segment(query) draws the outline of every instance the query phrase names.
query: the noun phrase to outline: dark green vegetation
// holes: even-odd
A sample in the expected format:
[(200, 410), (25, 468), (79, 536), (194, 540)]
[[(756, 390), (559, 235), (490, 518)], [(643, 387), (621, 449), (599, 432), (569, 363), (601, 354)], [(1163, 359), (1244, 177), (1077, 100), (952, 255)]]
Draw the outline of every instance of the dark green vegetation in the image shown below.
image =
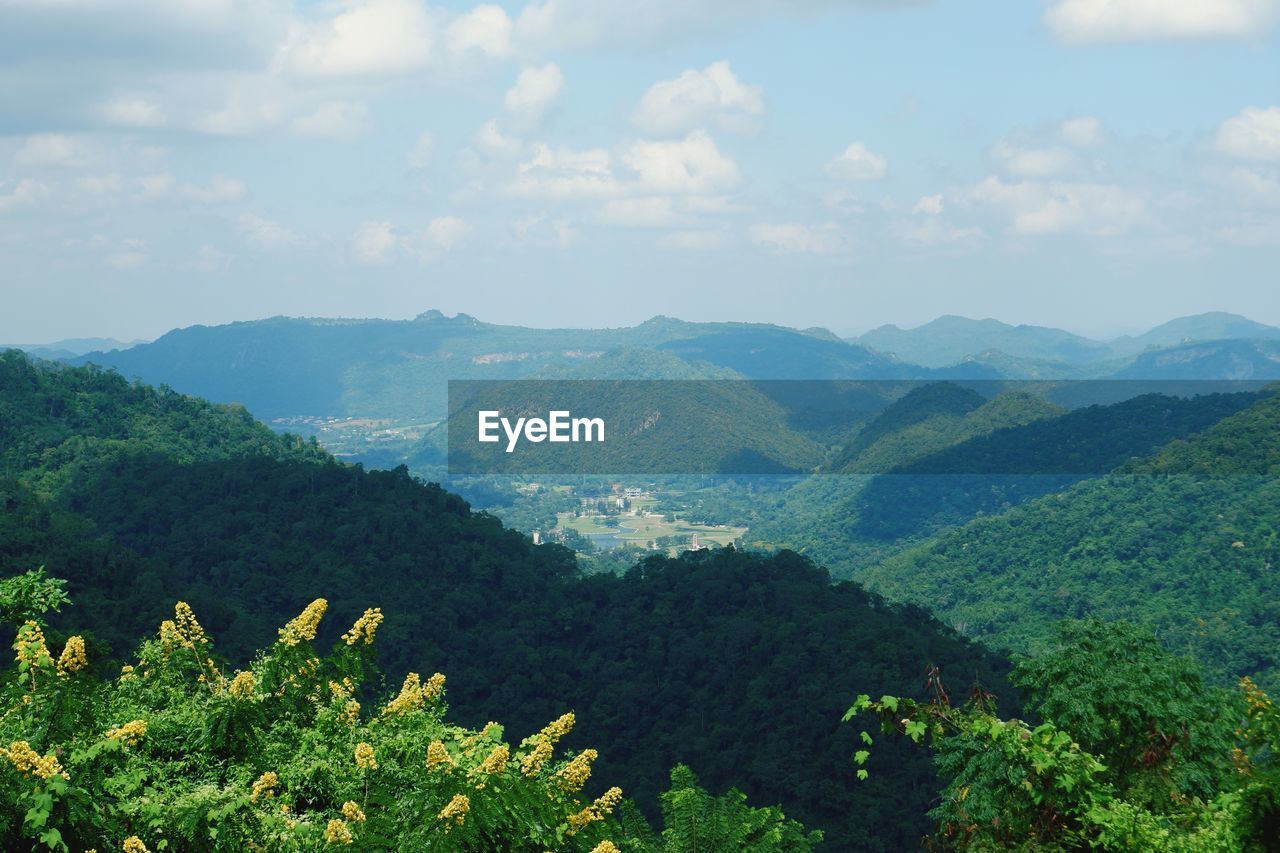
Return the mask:
[(999, 515), (978, 519), (857, 574), (860, 579), (890, 597), (921, 603), (973, 636), (1018, 649), (1037, 649), (1048, 639), (1055, 619), (1088, 615), (1150, 624), (1172, 649), (1193, 653), (1216, 681), (1253, 673), (1265, 687), (1274, 687), (1280, 678), (1280, 585), (1273, 567), (1280, 561), (1280, 482), (1276, 478), (1280, 440), (1280, 396), (1271, 394), (1224, 420), (1112, 475), (1085, 481)]
[(663, 828), (655, 832), (615, 785), (595, 797), (583, 793), (599, 753), (594, 749), (566, 750), (563, 742), (577, 724), (569, 712), (519, 740), (494, 721), (472, 730), (447, 720), (447, 676), (408, 673), (396, 692), (379, 688), (374, 661), (383, 614), (368, 608), (327, 654), (314, 641), (328, 609), (325, 599), (312, 600), (243, 670), (228, 664), (190, 606), (183, 601), (123, 666), (104, 661), (76, 634), (49, 645), (45, 615), (68, 604), (63, 582), (38, 570), (0, 580), (0, 616), (14, 623), (15, 662), (0, 674), (0, 849), (16, 850), (235, 853), (246, 850), (298, 853), (332, 850), (546, 853), (805, 853), (822, 839), (772, 807), (751, 807), (738, 790), (711, 796), (687, 767), (677, 765), (662, 799)]
[[(1040, 723), (998, 717), (993, 697), (980, 693), (956, 704), (938, 681), (924, 705), (909, 698), (859, 696), (846, 719), (868, 711), (879, 717), (884, 734), (900, 733), (916, 743), (927, 741), (936, 750), (938, 767), (951, 782), (930, 814), (937, 826), (930, 845), (946, 849), (990, 850), (1241, 851), (1274, 851), (1280, 830), (1280, 711), (1248, 677), (1231, 690), (1205, 686), (1193, 661), (1169, 654), (1148, 630), (1128, 624), (1087, 620), (1063, 624), (1051, 647), (1039, 656), (1019, 659), (1012, 676)], [(878, 745), (864, 730), (854, 762), (864, 764)]]
[(569, 708), (578, 713), (580, 742), (601, 750), (600, 777), (619, 784), (652, 814), (670, 766), (686, 762), (713, 791), (737, 785), (756, 803), (782, 803), (788, 815), (827, 833), (828, 849), (902, 849), (918, 838), (926, 808), (938, 785), (928, 760), (903, 747), (877, 754), (883, 785), (855, 788), (838, 717), (855, 691), (912, 692), (927, 663), (1004, 694), (1001, 659), (963, 640), (915, 607), (890, 607), (852, 583), (830, 585), (827, 573), (793, 553), (762, 556), (727, 550), (647, 560), (621, 576), (581, 577), (571, 552), (553, 545), (536, 546), (443, 490), (414, 481), (404, 470), (378, 472), (340, 465), (309, 444), (273, 435), (235, 408), (213, 406), (88, 369), (51, 369), (8, 354), (0, 363), (6, 405), (0, 427), (4, 482), (0, 569), (9, 575), (43, 563), (67, 580), (75, 603), (52, 626), (88, 627), (93, 655), (123, 655), (164, 616), (162, 601), (189, 601), (228, 658), (241, 665), (308, 601), (322, 595), (335, 601), (327, 642), (367, 606), (382, 606), (381, 663), (393, 683), (407, 670), (447, 672), (453, 712), (469, 725), (500, 718), (516, 732), (533, 731)]

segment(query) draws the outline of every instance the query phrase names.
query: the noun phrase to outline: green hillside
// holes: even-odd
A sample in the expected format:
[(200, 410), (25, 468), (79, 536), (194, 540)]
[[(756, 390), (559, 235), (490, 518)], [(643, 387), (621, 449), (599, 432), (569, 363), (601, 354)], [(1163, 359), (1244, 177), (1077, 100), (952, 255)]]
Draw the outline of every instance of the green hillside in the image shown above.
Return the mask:
[[(24, 405), (0, 408), (4, 516), (0, 516), (0, 569), (10, 575), (43, 564), (66, 579), (75, 604), (52, 622), (52, 629), (83, 628), (95, 659), (124, 654), (161, 619), (174, 599), (190, 602), (228, 660), (241, 667), (313, 598), (329, 597), (335, 606), (317, 641), (329, 643), (367, 607), (380, 606), (387, 619), (379, 634), (386, 692), (409, 670), (448, 672), (452, 713), (467, 726), (501, 718), (515, 731), (534, 731), (571, 708), (582, 723), (569, 745), (600, 749), (599, 777), (617, 783), (651, 815), (673, 764), (687, 762), (714, 791), (737, 785), (758, 803), (783, 803), (788, 814), (827, 832), (827, 850), (901, 849), (918, 839), (938, 783), (927, 757), (889, 746), (876, 760), (882, 783), (859, 787), (848, 763), (848, 734), (838, 720), (850, 696), (860, 690), (918, 694), (924, 666), (943, 665), (958, 685), (973, 681), (1007, 695), (1004, 660), (958, 637), (916, 607), (890, 607), (852, 582), (832, 585), (826, 572), (796, 554), (752, 555), (729, 549), (650, 559), (622, 576), (581, 576), (571, 552), (554, 545), (537, 546), (438, 487), (417, 482), (403, 470), (380, 472), (342, 465), (306, 444), (273, 436), (235, 410), (152, 390), (92, 370), (36, 366), (12, 355), (0, 363), (3, 382)], [(114, 442), (110, 456), (95, 454), (71, 476), (60, 475), (88, 443), (74, 424)], [(72, 400), (76, 405), (31, 405), (31, 401)]]
[(1280, 484), (1275, 478), (1275, 448), (1280, 440), (1280, 399), (1273, 395), (1121, 473), (1089, 480), (1000, 515), (979, 519), (859, 573), (858, 578), (889, 597), (923, 604), (967, 634), (1018, 650), (1041, 648), (1057, 619), (1090, 616), (1151, 624), (1170, 647), (1193, 654), (1218, 681), (1249, 673), (1270, 686), (1280, 681), (1280, 585), (1272, 568), (1280, 557)]

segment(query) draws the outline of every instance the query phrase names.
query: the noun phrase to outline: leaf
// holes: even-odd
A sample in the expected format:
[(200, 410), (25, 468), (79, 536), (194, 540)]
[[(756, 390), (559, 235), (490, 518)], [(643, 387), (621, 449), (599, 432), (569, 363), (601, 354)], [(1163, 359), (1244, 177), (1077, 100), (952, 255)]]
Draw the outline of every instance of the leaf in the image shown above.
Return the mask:
[(865, 769), (860, 769), (856, 771), (857, 778), (861, 781), (865, 781), (868, 777), (868, 771)]
[(860, 732), (860, 737), (863, 742), (868, 745), (872, 745), (873, 741), (872, 736), (866, 731), (864, 730)]
[(886, 695), (881, 698), (880, 703), (884, 708), (891, 712), (897, 712), (899, 705), (899, 701), (897, 697)]
[(869, 751), (865, 750), (859, 750), (855, 752), (854, 758), (855, 764), (861, 765), (865, 763), (869, 757)]

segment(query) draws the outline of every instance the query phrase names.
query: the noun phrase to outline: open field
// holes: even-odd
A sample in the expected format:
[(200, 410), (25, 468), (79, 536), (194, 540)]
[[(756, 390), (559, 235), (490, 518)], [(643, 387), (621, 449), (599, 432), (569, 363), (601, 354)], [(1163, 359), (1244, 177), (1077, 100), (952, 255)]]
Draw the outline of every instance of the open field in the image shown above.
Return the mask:
[(618, 518), (618, 527), (604, 525), (605, 516), (593, 515), (576, 517), (571, 513), (559, 513), (558, 518), (559, 525), (585, 535), (609, 533), (617, 533), (619, 537), (642, 545), (662, 537), (688, 537), (694, 533), (698, 534), (703, 544), (728, 545), (747, 531), (747, 527), (690, 524), (679, 520), (670, 520), (663, 516), (625, 515)]

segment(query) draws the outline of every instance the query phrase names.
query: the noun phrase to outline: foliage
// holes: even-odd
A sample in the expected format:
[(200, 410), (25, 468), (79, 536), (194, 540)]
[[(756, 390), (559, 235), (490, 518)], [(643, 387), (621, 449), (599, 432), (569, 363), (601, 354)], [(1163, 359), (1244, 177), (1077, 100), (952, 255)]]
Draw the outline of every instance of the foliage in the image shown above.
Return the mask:
[[(738, 851), (737, 839), (750, 839), (757, 851), (806, 851), (817, 839), (774, 809), (751, 809), (736, 791), (717, 799), (692, 786), (688, 769), (677, 768), (670, 812), (685, 822), (664, 832), (662, 844), (634, 815), (625, 825), (614, 816), (622, 795), (616, 786), (593, 798), (582, 793), (598, 754), (593, 749), (565, 753), (559, 742), (574, 728), (575, 716), (568, 712), (515, 745), (496, 722), (472, 731), (445, 720), (444, 676), (407, 675), (398, 693), (378, 699), (372, 686), (374, 641), (383, 618), (379, 610), (367, 610), (323, 658), (312, 645), (328, 603), (318, 598), (279, 631), (276, 642), (235, 673), (216, 661), (212, 641), (184, 602), (115, 678), (99, 683), (86, 674), (82, 647), (71, 637), (65, 645), (82, 650), (76, 662), (65, 652), (55, 661), (34, 621), (18, 628), (17, 663), (0, 682), (0, 779), (0, 847), (13, 850), (29, 844), (52, 850), (318, 850), (351, 845), (360, 850), (538, 851), (644, 851)], [(692, 813), (704, 814), (708, 826), (725, 823), (720, 842), (704, 832), (694, 846), (685, 843)]]
[(822, 840), (822, 832), (806, 832), (797, 822), (787, 820), (779, 808), (752, 808), (746, 804), (747, 796), (734, 789), (719, 797), (713, 797), (700, 787), (694, 773), (685, 765), (677, 765), (671, 772), (672, 788), (661, 796), (664, 829), (662, 833), (662, 850), (666, 853), (693, 853), (716, 850), (762, 853), (773, 851), (796, 853), (807, 851)]
[[(622, 785), (643, 813), (655, 818), (669, 769), (678, 762), (694, 766), (711, 791), (737, 786), (754, 801), (781, 805), (788, 815), (826, 832), (825, 850), (898, 849), (924, 829), (923, 810), (939, 786), (929, 759), (904, 748), (883, 754), (894, 783), (874, 792), (842, 777), (843, 745), (837, 720), (846, 696), (862, 684), (900, 693), (912, 689), (918, 660), (927, 658), (998, 689), (1009, 666), (1004, 659), (960, 638), (918, 608), (889, 606), (853, 583), (832, 584), (826, 572), (794, 554), (757, 555), (724, 548), (676, 558), (652, 557), (621, 576), (586, 576), (567, 548), (533, 543), (439, 487), (418, 482), (405, 471), (366, 471), (307, 450), (292, 456), (290, 439), (230, 441), (221, 407), (193, 408), (185, 423), (161, 421), (131, 434), (131, 425), (165, 401), (111, 379), (100, 412), (76, 415), (116, 442), (117, 454), (65, 480), (48, 481), (41, 460), (62, 458), (77, 433), (47, 409), (14, 435), (43, 434), (46, 447), (0, 477), (0, 572), (18, 573), (40, 562), (57, 566), (75, 600), (74, 625), (66, 615), (50, 618), (50, 631), (83, 631), (92, 666), (127, 653), (137, 638), (169, 615), (158, 602), (187, 600), (229, 660), (247, 661), (307, 602), (338, 589), (330, 619), (350, 624), (368, 606), (384, 607), (379, 662), (393, 685), (425, 660), (451, 675), (450, 713), (472, 729), (499, 718), (514, 731), (534, 731), (573, 707), (581, 718), (565, 747), (600, 749), (600, 774)], [(50, 397), (67, 395), (93, 371), (35, 368)], [(336, 642), (341, 631), (320, 625), (319, 642)], [(56, 485), (53, 495), (32, 490), (37, 481)]]
[[(931, 699), (925, 703), (885, 694), (879, 701), (861, 694), (846, 714), (846, 721), (866, 711), (879, 719), (883, 734), (897, 733), (933, 747), (940, 772), (950, 780), (939, 804), (930, 813), (937, 827), (927, 844), (944, 849), (1093, 849), (1123, 851), (1249, 851), (1269, 849), (1280, 814), (1280, 779), (1277, 775), (1280, 711), (1249, 679), (1243, 679), (1237, 696), (1202, 687), (1193, 663), (1164, 653), (1149, 633), (1125, 624), (1087, 623), (1063, 626), (1059, 647), (1044, 656), (1019, 660), (1015, 677), (1045, 721), (1038, 724), (996, 716), (993, 696), (975, 692), (961, 707), (953, 706), (935, 668), (930, 674)], [(854, 763), (866, 764), (874, 738), (863, 730)]]

